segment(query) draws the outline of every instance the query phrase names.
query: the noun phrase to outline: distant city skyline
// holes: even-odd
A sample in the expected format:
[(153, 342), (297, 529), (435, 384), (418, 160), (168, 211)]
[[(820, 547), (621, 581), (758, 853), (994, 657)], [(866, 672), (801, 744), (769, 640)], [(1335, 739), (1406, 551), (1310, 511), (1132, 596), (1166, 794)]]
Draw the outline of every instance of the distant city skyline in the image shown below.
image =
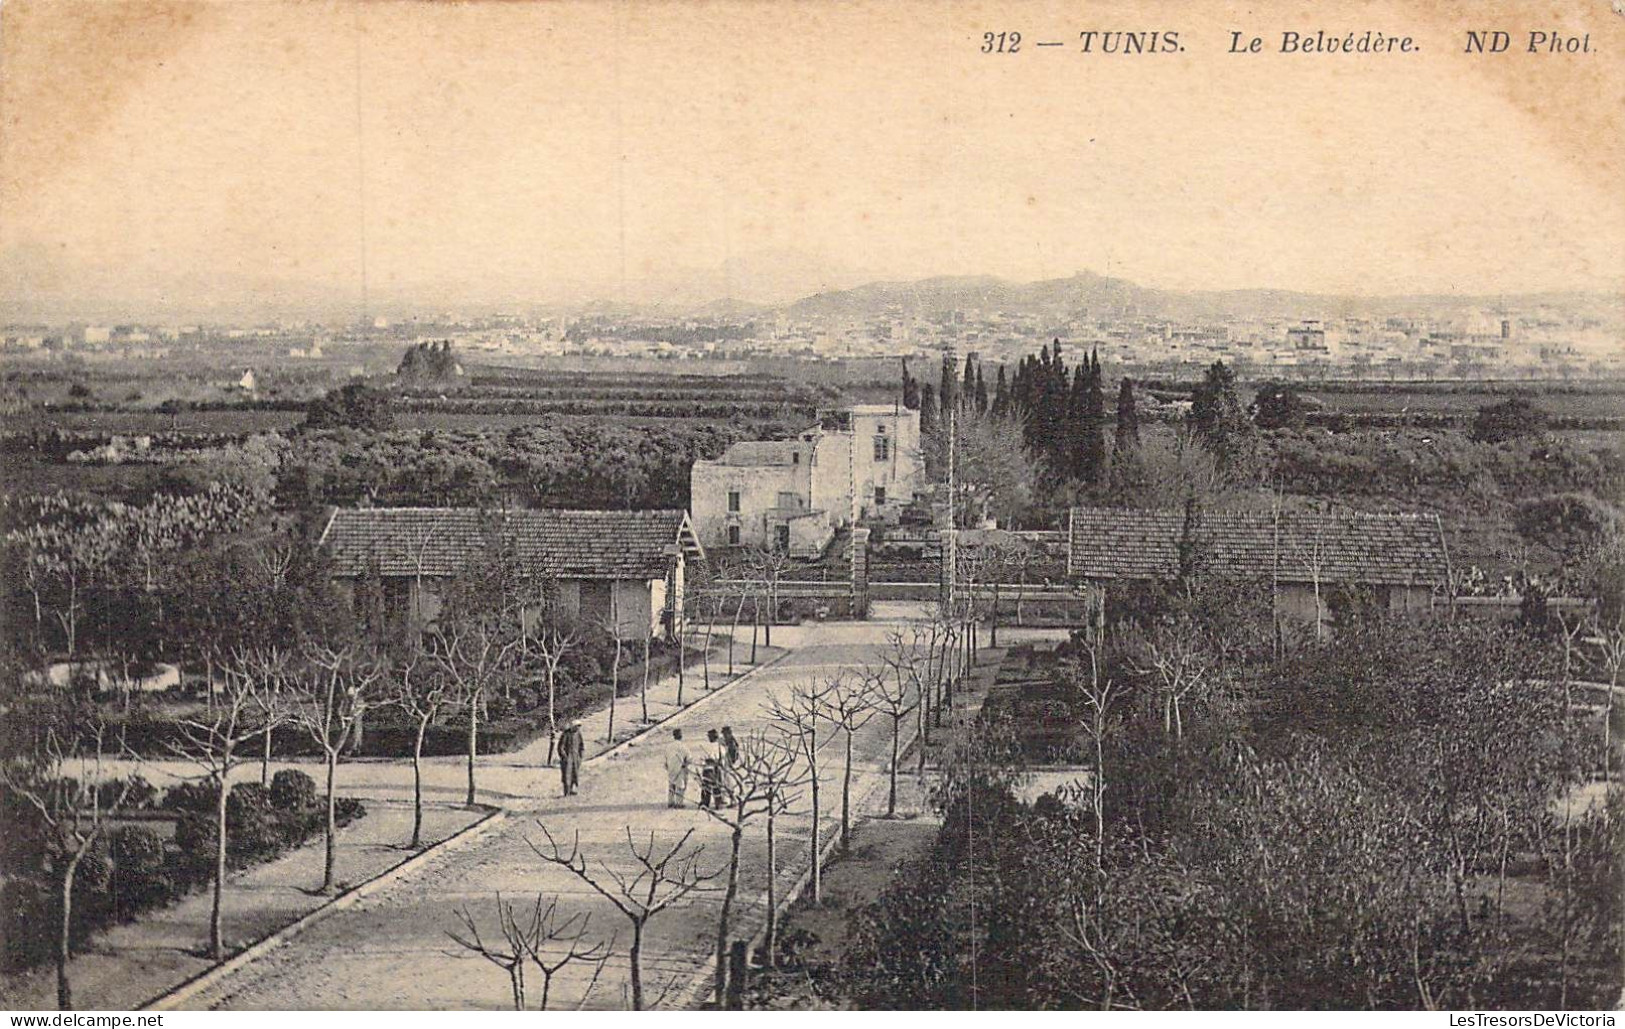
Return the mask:
[[(607, 302), (692, 308), (710, 301), (772, 303), (874, 281), (985, 274), (1023, 283), (1088, 271), (1168, 290), (1271, 289), (1354, 296), (1625, 291), (1625, 165), (1616, 113), (1625, 102), (1625, 72), (1611, 59), (1488, 67), (1452, 51), (1461, 26), (1411, 5), (1363, 5), (1360, 19), (1414, 30), (1425, 53), (1383, 65), (1226, 56), (1227, 25), (1246, 21), (1266, 30), (1298, 6), (1163, 11), (1188, 52), (1108, 63), (1073, 54), (982, 55), (975, 44), (990, 21), (1068, 27), (1081, 17), (1071, 6), (804, 5), (773, 10), (742, 4), (354, 5), (75, 3), (17, 0), (1, 8), (0, 307), (8, 319), (337, 317), (352, 312)], [(1625, 49), (1622, 19), (1595, 43), (1603, 55)], [(1120, 23), (1147, 13), (1121, 6)]]

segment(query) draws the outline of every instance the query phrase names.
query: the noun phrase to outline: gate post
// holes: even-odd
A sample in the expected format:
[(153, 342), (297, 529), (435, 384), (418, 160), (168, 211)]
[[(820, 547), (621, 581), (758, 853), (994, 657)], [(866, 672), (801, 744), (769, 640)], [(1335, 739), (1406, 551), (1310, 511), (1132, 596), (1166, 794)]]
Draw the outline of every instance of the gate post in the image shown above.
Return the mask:
[(867, 560), (867, 548), (870, 530), (866, 528), (854, 527), (851, 533), (852, 560), (851, 567), (851, 617), (858, 620), (866, 619), (868, 608), (869, 580)]

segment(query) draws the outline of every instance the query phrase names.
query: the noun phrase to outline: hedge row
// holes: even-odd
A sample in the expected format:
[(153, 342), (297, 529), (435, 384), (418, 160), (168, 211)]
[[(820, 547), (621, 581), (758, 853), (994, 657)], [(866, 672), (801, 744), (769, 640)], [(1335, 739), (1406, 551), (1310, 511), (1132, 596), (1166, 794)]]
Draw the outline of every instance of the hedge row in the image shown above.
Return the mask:
[(814, 405), (788, 398), (782, 401), (749, 403), (729, 402), (683, 402), (579, 400), (479, 399), (465, 400), (448, 398), (444, 400), (413, 399), (397, 401), (393, 408), (399, 413), (428, 413), (502, 415), (547, 415), (552, 414), (613, 415), (637, 417), (707, 419), (772, 418), (793, 410), (803, 412), (810, 418)]
[[(1306, 425), (1341, 431), (1357, 428), (1394, 428), (1401, 427), (1447, 429), (1465, 429), (1471, 427), (1477, 415), (1473, 412), (1378, 412), (1321, 411), (1306, 413)], [(1547, 428), (1555, 430), (1625, 431), (1625, 416), (1548, 414), (1545, 419)]]
[[(70, 938), (78, 949), (95, 933), (172, 903), (213, 880), (217, 791), (207, 783), (183, 783), (158, 796), (157, 791), (141, 782), (132, 795), (142, 799), (147, 817), (174, 825), (172, 840), (144, 824), (124, 824), (105, 836), (81, 863), (76, 876)], [(6, 798), (5, 810), (16, 818), (8, 828), (9, 877), (0, 887), (0, 962), (10, 971), (45, 963), (54, 956), (61, 908), (57, 877), (48, 869), (42, 835), (25, 812)], [(232, 870), (267, 862), (321, 834), (326, 816), (313, 779), (298, 770), (278, 771), (268, 787), (253, 781), (233, 786), (227, 798), (227, 861)], [(362, 803), (351, 798), (336, 799), (336, 823), (344, 826), (366, 814)]]
[[(487, 696), (488, 716), (477, 725), (479, 753), (501, 753), (515, 751), (544, 736), (548, 727), (545, 694), (538, 684), (514, 688), (511, 701), (495, 691)], [(417, 728), (395, 709), (381, 708), (363, 721), (360, 743), (348, 753), (363, 757), (410, 757)], [(117, 722), (127, 746), (140, 755), (165, 755), (185, 742), (175, 722), (142, 711), (122, 722), (110, 711), (109, 718)], [(555, 702), (559, 723), (597, 711), (608, 705), (610, 686), (608, 675), (585, 682), (562, 683)], [(467, 752), (467, 721), (465, 713), (453, 707), (425, 732), (423, 756), (456, 756)], [(321, 751), (306, 733), (294, 726), (280, 726), (272, 732), (272, 757), (318, 757)], [(621, 667), (619, 697), (634, 697), (642, 686), (643, 668), (641, 661)], [(654, 653), (649, 664), (651, 683), (675, 670), (677, 661), (675, 650)], [(689, 647), (688, 664), (695, 676), (701, 674), (700, 654)], [(262, 741), (252, 740), (241, 751), (246, 755), (262, 754)], [(622, 660), (642, 656), (638, 649), (628, 646)]]

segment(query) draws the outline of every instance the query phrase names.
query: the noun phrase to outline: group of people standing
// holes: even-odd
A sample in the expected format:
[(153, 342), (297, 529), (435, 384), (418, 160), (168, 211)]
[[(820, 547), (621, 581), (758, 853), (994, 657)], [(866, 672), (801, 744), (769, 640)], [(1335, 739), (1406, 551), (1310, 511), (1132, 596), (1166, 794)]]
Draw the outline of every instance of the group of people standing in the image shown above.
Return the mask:
[(668, 807), (681, 808), (685, 806), (689, 777), (696, 765), (699, 769), (700, 787), (699, 806), (703, 808), (721, 807), (730, 801), (725, 772), (736, 765), (739, 755), (739, 747), (731, 726), (725, 726), (720, 730), (712, 729), (707, 731), (707, 747), (702, 751), (695, 751), (685, 742), (681, 728), (672, 728), (672, 743), (667, 753), (665, 763), (668, 780)]
[[(668, 780), (668, 807), (684, 808), (691, 770), (698, 768), (700, 784), (699, 806), (703, 808), (721, 807), (730, 800), (725, 771), (735, 766), (739, 757), (739, 744), (730, 725), (707, 731), (707, 745), (703, 751), (692, 750), (684, 741), (682, 728), (672, 728), (672, 744), (666, 755), (665, 764)], [(571, 720), (560, 732), (555, 743), (564, 796), (573, 796), (579, 792), (580, 771), (584, 758), (584, 737), (579, 720)]]

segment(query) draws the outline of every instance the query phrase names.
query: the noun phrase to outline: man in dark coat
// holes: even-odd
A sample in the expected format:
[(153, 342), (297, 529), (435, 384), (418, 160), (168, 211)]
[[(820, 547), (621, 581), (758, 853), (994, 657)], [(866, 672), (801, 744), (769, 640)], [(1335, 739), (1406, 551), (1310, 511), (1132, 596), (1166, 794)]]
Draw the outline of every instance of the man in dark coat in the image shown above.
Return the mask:
[(568, 797), (578, 792), (580, 770), (584, 757), (584, 736), (578, 721), (572, 721), (562, 732), (559, 739), (558, 748), (563, 794)]
[(701, 793), (700, 806), (705, 809), (722, 803), (721, 772), (719, 761), (720, 745), (718, 731), (708, 729), (707, 738), (709, 746), (701, 771)]

